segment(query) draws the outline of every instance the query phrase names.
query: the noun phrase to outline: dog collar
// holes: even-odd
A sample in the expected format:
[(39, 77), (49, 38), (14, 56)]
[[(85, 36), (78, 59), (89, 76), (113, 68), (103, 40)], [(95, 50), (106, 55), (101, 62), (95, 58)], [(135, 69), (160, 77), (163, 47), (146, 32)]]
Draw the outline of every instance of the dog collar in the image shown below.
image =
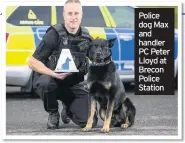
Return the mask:
[(111, 54), (103, 60), (105, 61), (100, 63), (94, 62), (92, 62), (92, 65), (97, 66), (103, 66), (109, 64), (112, 60)]

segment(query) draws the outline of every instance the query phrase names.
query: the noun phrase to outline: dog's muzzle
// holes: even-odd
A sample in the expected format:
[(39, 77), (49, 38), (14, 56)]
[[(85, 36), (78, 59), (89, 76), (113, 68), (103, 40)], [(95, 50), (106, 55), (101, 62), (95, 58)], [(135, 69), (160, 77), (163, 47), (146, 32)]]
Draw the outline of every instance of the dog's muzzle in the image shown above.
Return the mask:
[(100, 58), (102, 57), (97, 56), (95, 61), (98, 63), (100, 63), (104, 62), (104, 59)]

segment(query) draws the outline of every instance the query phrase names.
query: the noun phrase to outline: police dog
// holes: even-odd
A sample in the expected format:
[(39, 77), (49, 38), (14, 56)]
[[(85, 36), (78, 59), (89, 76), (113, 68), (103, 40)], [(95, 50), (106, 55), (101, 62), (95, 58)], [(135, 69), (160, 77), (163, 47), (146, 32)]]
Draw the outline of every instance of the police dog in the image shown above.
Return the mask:
[(119, 77), (118, 73), (116, 71), (116, 67), (111, 57), (111, 49), (113, 46), (116, 39), (116, 38), (108, 40), (100, 39), (98, 38), (94, 40), (93, 39), (88, 50), (88, 56), (92, 63), (89, 67), (89, 69), (87, 79), (87, 87), (89, 91), (91, 98), (91, 104), (90, 115), (87, 122), (86, 126), (81, 130), (85, 131), (89, 131), (92, 127), (93, 119), (96, 109), (96, 102), (97, 100), (100, 105), (99, 114), (101, 118), (104, 122), (104, 127), (100, 130), (104, 132), (109, 132), (110, 125), (116, 127), (114, 126), (120, 127), (124, 129), (129, 127), (133, 124), (135, 119), (136, 109), (132, 102), (131, 101), (125, 94), (125, 90), (122, 82)]

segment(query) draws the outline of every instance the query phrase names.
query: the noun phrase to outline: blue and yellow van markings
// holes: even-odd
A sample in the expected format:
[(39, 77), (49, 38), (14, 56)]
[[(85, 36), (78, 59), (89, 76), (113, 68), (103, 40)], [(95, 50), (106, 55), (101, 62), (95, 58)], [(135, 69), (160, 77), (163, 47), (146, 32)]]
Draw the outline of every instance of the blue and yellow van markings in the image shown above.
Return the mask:
[[(27, 58), (31, 56), (35, 48), (35, 40), (32, 30), (30, 26), (25, 27), (15, 26), (10, 25), (12, 24), (7, 23), (6, 26), (6, 31), (7, 31), (9, 35), (8, 38), (6, 45), (6, 65), (17, 65), (21, 66), (23, 65), (27, 65)], [(12, 9), (13, 11), (13, 7), (11, 7)]]
[(17, 8), (17, 6), (10, 6), (6, 7), (6, 17), (9, 17)]
[(106, 39), (107, 38), (106, 35), (106, 30), (105, 32), (104, 28), (97, 28), (99, 27), (95, 28), (87, 27), (88, 30), (90, 35), (94, 38), (92, 39), (96, 39), (98, 37), (99, 38)]
[[(24, 65), (26, 60), (24, 55), (28, 55), (32, 53), (39, 44), (46, 31), (49, 26), (13, 26), (7, 22), (6, 26), (6, 30), (9, 34), (9, 38), (7, 42), (7, 58), (6, 56), (7, 65), (17, 64)], [(98, 38), (108, 39), (117, 37), (119, 39), (120, 43), (120, 45), (117, 40), (112, 50), (113, 54), (112, 52), (113, 60), (116, 61), (133, 61), (134, 59), (134, 47), (135, 49), (134, 42), (134, 29), (129, 29), (117, 28), (113, 29), (109, 28), (96, 28), (88, 27), (87, 29), (92, 37), (95, 38), (100, 37)], [(100, 7), (103, 16), (107, 27), (116, 27), (116, 24), (112, 18), (107, 8), (105, 7)], [(51, 25), (53, 25), (57, 23), (56, 14), (56, 7), (52, 5), (51, 10)], [(178, 36), (175, 32), (174, 51), (174, 59), (177, 59), (178, 53), (178, 48), (177, 50), (178, 45), (177, 36)], [(15, 6), (8, 6), (7, 9), (6, 15), (8, 18), (17, 7)], [(129, 35), (133, 37), (130, 41), (125, 40), (118, 37), (117, 36), (122, 34), (123, 32), (125, 35)], [(28, 12), (33, 14), (27, 16), (31, 19), (35, 19), (36, 16), (31, 10)], [(11, 53), (15, 53), (14, 57)], [(18, 58), (22, 59), (22, 63), (19, 59)], [(121, 52), (120, 56), (117, 55)], [(108, 15), (109, 19), (104, 17), (107, 17)], [(121, 50), (118, 49), (120, 48)], [(13, 57), (15, 58), (10, 58)]]
[(104, 10), (104, 6), (99, 6), (101, 12), (103, 16), (105, 23), (107, 27), (111, 27), (111, 24), (107, 16), (106, 15), (106, 11)]
[(32, 30), (34, 37), (34, 42), (35, 40), (34, 44), (35, 42), (35, 48), (37, 48), (40, 43), (40, 42), (42, 39), (46, 31), (49, 27), (50, 26), (41, 26), (43, 27), (37, 26), (39, 27), (34, 26), (33, 28), (32, 26)]
[(27, 65), (28, 58), (32, 56), (33, 53), (29, 51), (28, 52), (26, 51), (21, 51), (23, 52), (17, 51), (10, 51), (6, 52), (6, 65), (15, 65), (13, 66), (17, 65), (21, 66), (23, 65)]
[(56, 11), (56, 6), (51, 6), (51, 25), (55, 25), (57, 23), (57, 19), (56, 14), (57, 16)]
[(115, 28), (115, 32), (121, 36), (122, 34), (127, 36), (125, 37), (130, 37), (130, 39), (125, 40), (119, 37), (121, 50), (120, 51), (121, 56), (120, 60), (134, 60), (135, 58), (134, 54), (135, 52), (135, 44), (134, 46), (135, 42), (134, 31), (135, 30), (131, 29)]
[(116, 27), (116, 24), (109, 11), (107, 7), (105, 6), (104, 5), (104, 10), (106, 14), (107, 18), (108, 17), (111, 24), (111, 27), (114, 27), (112, 28)]

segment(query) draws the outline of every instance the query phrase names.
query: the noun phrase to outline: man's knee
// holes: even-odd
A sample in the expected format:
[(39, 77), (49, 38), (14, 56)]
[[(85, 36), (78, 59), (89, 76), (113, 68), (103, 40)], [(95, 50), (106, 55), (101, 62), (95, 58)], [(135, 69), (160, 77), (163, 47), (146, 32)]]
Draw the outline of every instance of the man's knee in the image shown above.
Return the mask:
[[(86, 97), (87, 98), (89, 93), (85, 88), (85, 87), (82, 83), (78, 83), (80, 84), (77, 84), (74, 86), (70, 88), (72, 92), (73, 92), (75, 97), (80, 97), (84, 98), (85, 95)], [(83, 99), (86, 100), (87, 100), (87, 99)]]
[(80, 127), (83, 128), (85, 127), (87, 122), (88, 118), (86, 115), (82, 116), (80, 114), (76, 114), (69, 111), (67, 114), (74, 123)]
[[(72, 121), (81, 128), (84, 128), (86, 126), (88, 119), (89, 118), (85, 118), (81, 119), (77, 117), (75, 117), (77, 118), (73, 117)], [(93, 127), (97, 126), (98, 118), (96, 114), (93, 119), (93, 122), (92, 127)]]

